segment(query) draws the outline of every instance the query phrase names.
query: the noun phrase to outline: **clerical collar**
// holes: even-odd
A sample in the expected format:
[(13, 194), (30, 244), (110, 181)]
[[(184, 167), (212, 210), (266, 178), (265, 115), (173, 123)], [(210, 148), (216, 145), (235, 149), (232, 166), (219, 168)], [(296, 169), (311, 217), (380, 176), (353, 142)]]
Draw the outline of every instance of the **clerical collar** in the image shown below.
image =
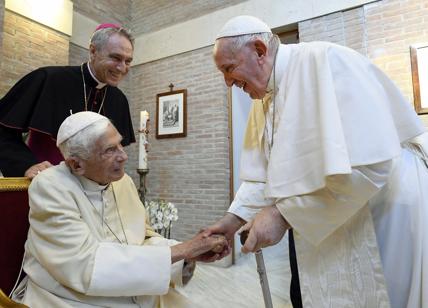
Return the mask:
[(102, 185), (99, 184), (83, 176), (77, 175), (77, 177), (79, 180), (84, 190), (90, 192), (100, 192), (106, 189), (107, 189), (110, 184)]
[[(290, 50), (285, 46), (287, 45), (279, 44), (277, 53), (276, 55), (275, 66), (272, 70), (268, 83), (266, 90), (267, 93), (271, 92), (274, 88), (274, 86), (277, 92), (279, 85), (281, 81), (287, 68), (289, 59)], [(274, 70), (276, 75), (275, 78), (273, 77), (274, 73)], [(275, 80), (276, 85), (274, 85), (274, 78)]]
[(88, 69), (89, 72), (91, 76), (97, 83), (96, 89), (100, 89), (107, 85), (106, 83), (103, 83), (98, 80), (95, 76), (95, 73), (94, 75), (91, 69), (90, 62), (90, 60), (87, 65)]

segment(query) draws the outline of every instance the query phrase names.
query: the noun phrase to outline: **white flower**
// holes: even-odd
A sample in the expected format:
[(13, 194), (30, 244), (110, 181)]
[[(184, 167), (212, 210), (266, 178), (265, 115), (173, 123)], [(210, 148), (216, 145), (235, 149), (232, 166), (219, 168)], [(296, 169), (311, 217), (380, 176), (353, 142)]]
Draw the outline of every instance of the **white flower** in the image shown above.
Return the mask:
[(171, 227), (173, 221), (178, 221), (178, 213), (177, 209), (174, 204), (170, 202), (166, 202), (165, 200), (154, 200), (145, 202), (145, 206), (147, 213), (149, 217), (149, 220), (153, 228), (158, 232), (162, 234), (169, 234), (169, 230)]

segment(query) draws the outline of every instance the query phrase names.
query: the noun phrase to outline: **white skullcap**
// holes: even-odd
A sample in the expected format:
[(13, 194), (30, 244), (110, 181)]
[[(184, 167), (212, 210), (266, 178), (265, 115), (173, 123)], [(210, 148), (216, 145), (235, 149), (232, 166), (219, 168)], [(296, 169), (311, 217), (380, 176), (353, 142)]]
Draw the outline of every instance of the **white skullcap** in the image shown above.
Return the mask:
[(84, 112), (79, 112), (71, 115), (66, 118), (60, 126), (58, 131), (56, 145), (58, 146), (85, 128), (99, 120), (104, 119), (108, 119), (105, 117), (97, 113), (89, 111), (82, 111)]
[(225, 24), (217, 35), (216, 39), (227, 37), (259, 33), (272, 33), (268, 25), (259, 19), (255, 17), (246, 15), (240, 15), (242, 16), (237, 16), (231, 19)]

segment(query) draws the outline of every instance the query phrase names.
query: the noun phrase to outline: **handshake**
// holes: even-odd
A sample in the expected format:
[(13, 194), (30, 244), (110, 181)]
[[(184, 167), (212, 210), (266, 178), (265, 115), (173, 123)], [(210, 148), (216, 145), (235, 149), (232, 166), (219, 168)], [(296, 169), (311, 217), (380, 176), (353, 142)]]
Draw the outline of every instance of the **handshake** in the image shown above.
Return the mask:
[(229, 254), (230, 250), (230, 245), (225, 236), (220, 234), (207, 234), (204, 230), (195, 236), (191, 239), (171, 247), (171, 256), (172, 264), (180, 260), (184, 259), (187, 261), (193, 261), (212, 262), (220, 259)]
[(235, 233), (240, 229), (244, 231), (248, 232), (248, 238), (241, 249), (243, 253), (255, 252), (264, 247), (272, 246), (279, 242), (290, 227), (289, 223), (283, 217), (276, 206), (267, 206), (256, 215), (253, 220), (247, 222), (232, 213), (228, 213), (214, 224), (206, 228), (190, 240), (172, 247), (172, 251), (174, 256), (174, 248), (181, 251), (176, 253), (181, 256), (178, 260), (184, 259), (207, 262), (212, 262), (221, 259), (230, 253), (231, 249), (231, 242)]
[(231, 249), (231, 242), (234, 235), (240, 228), (243, 231), (248, 231), (248, 238), (241, 249), (243, 253), (255, 252), (264, 247), (272, 246), (279, 242), (286, 232), (290, 227), (289, 223), (284, 219), (276, 206), (268, 206), (259, 212), (252, 221), (247, 222), (231, 213), (226, 213), (226, 215), (214, 224), (203, 230), (190, 240), (171, 247), (173, 263), (181, 259), (206, 262), (212, 262), (221, 259), (230, 253)]

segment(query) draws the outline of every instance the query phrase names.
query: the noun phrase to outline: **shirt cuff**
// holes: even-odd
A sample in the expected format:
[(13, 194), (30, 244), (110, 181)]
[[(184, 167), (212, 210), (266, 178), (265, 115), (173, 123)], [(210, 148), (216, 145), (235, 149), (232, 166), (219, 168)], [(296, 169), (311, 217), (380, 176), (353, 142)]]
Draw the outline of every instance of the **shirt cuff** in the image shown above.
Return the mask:
[(274, 199), (265, 198), (264, 188), (265, 190), (265, 183), (257, 182), (243, 182), (240, 186), (232, 203), (228, 211), (229, 212), (247, 221), (251, 220), (263, 207), (270, 206), (274, 204)]

